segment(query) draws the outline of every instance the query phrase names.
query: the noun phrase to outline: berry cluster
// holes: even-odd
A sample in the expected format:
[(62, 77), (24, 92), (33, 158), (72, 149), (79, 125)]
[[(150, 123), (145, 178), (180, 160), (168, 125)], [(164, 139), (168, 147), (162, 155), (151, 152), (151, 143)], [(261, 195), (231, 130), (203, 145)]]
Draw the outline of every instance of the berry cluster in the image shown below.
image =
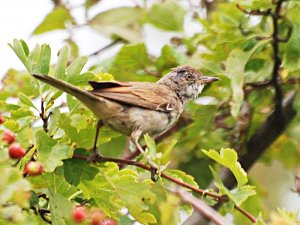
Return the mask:
[[(8, 153), (11, 159), (21, 159), (26, 155), (26, 151), (20, 144), (16, 142), (16, 136), (12, 131), (8, 130), (5, 130), (2, 136), (2, 141), (6, 142), (9, 146), (8, 149)], [(41, 162), (31, 161), (27, 163), (25, 167), (24, 173), (32, 176), (41, 175), (43, 172), (43, 165)], [(1, 125), (4, 121), (4, 119), (2, 115), (0, 115), (0, 123)]]
[(112, 219), (110, 218), (106, 218), (104, 214), (103, 214), (101, 210), (97, 209), (94, 210), (89, 213), (86, 207), (82, 206), (79, 206), (75, 207), (72, 213), (72, 218), (74, 222), (78, 223), (82, 223), (85, 221), (89, 221), (90, 223), (90, 225), (118, 225), (118, 223)]

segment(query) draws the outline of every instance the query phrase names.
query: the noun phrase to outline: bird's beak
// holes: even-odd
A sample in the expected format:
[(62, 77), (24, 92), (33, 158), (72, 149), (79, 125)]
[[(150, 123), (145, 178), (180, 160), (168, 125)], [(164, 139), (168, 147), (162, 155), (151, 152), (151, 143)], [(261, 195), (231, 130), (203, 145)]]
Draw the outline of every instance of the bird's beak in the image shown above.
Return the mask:
[(215, 77), (209, 77), (203, 76), (198, 82), (202, 84), (208, 84), (213, 82), (216, 81), (221, 80), (219, 78)]

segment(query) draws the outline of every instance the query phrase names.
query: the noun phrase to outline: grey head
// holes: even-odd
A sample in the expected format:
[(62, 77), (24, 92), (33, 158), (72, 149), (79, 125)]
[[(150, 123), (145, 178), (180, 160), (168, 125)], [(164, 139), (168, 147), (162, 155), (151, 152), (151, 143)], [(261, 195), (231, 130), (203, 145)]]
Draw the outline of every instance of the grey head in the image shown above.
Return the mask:
[(198, 97), (198, 96), (202, 91), (205, 85), (213, 82), (219, 80), (219, 78), (215, 77), (208, 77), (204, 76), (197, 70), (189, 66), (178, 66), (170, 71), (170, 72), (160, 79), (157, 83), (159, 84), (163, 84), (169, 87), (176, 92), (179, 97), (183, 103), (185, 103), (190, 100)]

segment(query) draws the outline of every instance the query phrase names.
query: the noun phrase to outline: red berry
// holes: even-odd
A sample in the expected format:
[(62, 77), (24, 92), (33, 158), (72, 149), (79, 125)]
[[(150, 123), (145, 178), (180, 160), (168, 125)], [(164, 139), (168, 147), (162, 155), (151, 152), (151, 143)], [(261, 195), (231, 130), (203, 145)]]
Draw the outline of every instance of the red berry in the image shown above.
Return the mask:
[(104, 225), (118, 225), (118, 223), (112, 219), (108, 219), (104, 220), (105, 221), (101, 224)]
[(91, 220), (90, 224), (93, 225), (102, 225), (102, 223), (105, 219), (105, 215), (99, 210), (96, 210), (92, 212), (91, 215)]
[(7, 130), (5, 131), (4, 132), (2, 138), (2, 140), (8, 143), (9, 144), (13, 143), (14, 141), (15, 143), (16, 138), (15, 134), (11, 131)]
[(14, 159), (18, 159), (23, 158), (26, 152), (18, 143), (14, 143), (10, 145), (8, 151), (10, 158)]
[(40, 175), (42, 174), (44, 170), (43, 166), (44, 165), (40, 162), (31, 161), (27, 163), (25, 167), (25, 173), (29, 175), (36, 176), (36, 175)]
[(0, 115), (0, 123), (1, 125), (4, 121), (4, 119), (2, 115)]
[(73, 212), (72, 213), (72, 219), (77, 223), (81, 223), (85, 220), (87, 215), (86, 208), (81, 206), (74, 208)]

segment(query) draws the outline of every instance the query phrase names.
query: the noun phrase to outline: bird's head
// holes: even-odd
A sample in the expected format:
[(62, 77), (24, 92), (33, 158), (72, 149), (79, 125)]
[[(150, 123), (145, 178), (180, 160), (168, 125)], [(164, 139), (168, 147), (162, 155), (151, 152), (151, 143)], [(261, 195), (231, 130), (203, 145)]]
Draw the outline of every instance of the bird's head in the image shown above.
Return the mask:
[(198, 96), (202, 91), (205, 85), (213, 82), (219, 80), (219, 78), (215, 77), (207, 77), (202, 75), (202, 73), (195, 69), (189, 66), (180, 66), (173, 69), (167, 74), (158, 81), (159, 84), (163, 84), (166, 85), (175, 91), (182, 101), (185, 102), (198, 97)]

